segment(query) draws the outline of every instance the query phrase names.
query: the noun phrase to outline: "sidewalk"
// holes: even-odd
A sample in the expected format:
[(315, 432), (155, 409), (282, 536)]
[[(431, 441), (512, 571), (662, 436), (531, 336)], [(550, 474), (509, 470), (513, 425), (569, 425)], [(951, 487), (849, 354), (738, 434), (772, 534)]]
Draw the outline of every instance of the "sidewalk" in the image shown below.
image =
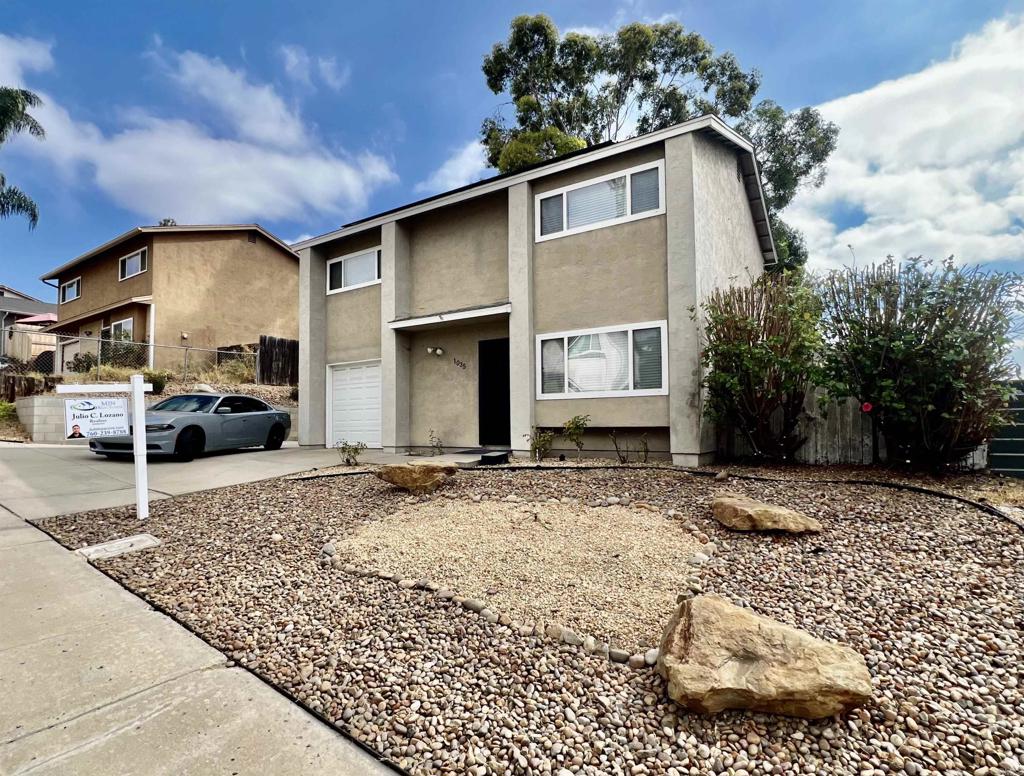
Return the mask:
[(0, 699), (0, 774), (225, 774), (390, 774), (394, 772), (241, 668), (228, 668), (224, 656), (11, 513), (0, 506)]

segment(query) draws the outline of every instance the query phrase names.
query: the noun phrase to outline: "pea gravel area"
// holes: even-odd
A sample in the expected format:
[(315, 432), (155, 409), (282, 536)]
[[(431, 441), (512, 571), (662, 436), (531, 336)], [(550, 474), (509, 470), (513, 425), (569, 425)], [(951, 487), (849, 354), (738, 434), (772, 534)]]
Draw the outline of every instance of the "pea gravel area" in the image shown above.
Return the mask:
[(656, 645), (693, 568), (687, 561), (703, 548), (679, 520), (666, 519), (661, 511), (623, 505), (595, 506), (557, 501), (529, 504), (440, 498), (409, 506), (367, 525), (336, 547), (341, 556), (366, 569), (394, 571), (409, 579), (428, 578), (466, 597), (486, 600), (489, 608), (521, 623), (556, 623), (634, 653)]
[[(721, 547), (696, 573), (705, 589), (824, 638), (841, 640), (863, 654), (876, 684), (874, 702), (839, 719), (808, 721), (734, 712), (708, 718), (684, 712), (667, 700), (656, 671), (631, 669), (571, 646), (519, 633), (422, 590), (320, 564), (322, 549), (407, 506), (404, 496), (370, 476), (255, 483), (155, 502), (146, 528), (165, 543), (158, 548), (97, 563), (100, 567), (281, 689), (413, 773), (692, 774), (962, 774), (986, 776), (1021, 772), (1024, 750), (1021, 650), (1024, 639), (1024, 555), (1020, 528), (954, 501), (872, 486), (711, 480), (677, 472), (633, 469), (618, 471), (460, 471), (444, 492), (460, 500), (483, 494), (543, 501), (568, 495), (582, 502), (626, 494), (671, 510)], [(710, 500), (725, 488), (803, 511), (823, 521), (825, 532), (812, 537), (729, 534), (710, 518)], [(41, 524), (70, 548), (139, 532), (129, 510), (120, 509), (50, 519)]]

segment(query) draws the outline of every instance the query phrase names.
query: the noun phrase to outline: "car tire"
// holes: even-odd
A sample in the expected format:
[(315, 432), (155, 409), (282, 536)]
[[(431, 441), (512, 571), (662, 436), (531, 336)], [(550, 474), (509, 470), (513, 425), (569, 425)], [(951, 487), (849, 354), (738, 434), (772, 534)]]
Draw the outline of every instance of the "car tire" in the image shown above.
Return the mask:
[(203, 452), (205, 442), (203, 434), (201, 430), (195, 427), (187, 427), (178, 434), (176, 439), (174, 451), (176, 459), (183, 462), (191, 461)]
[(281, 448), (285, 438), (285, 432), (283, 426), (276, 424), (270, 430), (264, 445), (264, 449), (269, 450), (276, 450)]

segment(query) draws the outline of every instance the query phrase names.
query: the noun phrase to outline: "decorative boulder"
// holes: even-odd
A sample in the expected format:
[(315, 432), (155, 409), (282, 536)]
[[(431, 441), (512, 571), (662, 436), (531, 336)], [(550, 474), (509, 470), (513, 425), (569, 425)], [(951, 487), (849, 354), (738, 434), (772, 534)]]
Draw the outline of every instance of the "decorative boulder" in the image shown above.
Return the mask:
[(725, 493), (715, 498), (712, 507), (714, 518), (720, 523), (731, 529), (739, 531), (780, 531), (793, 533), (820, 532), (823, 527), (818, 520), (791, 509), (762, 502), (732, 493)]
[(386, 482), (414, 494), (425, 494), (434, 492), (456, 472), (457, 467), (449, 465), (427, 464), (399, 464), (383, 466), (373, 472), (377, 477)]
[(849, 647), (816, 638), (810, 634), (736, 606), (717, 596), (704, 595), (684, 600), (664, 630), (656, 669), (668, 683), (667, 692), (671, 699), (689, 710), (712, 715), (728, 709), (740, 709), (812, 719), (843, 712), (869, 701), (872, 691), (871, 677), (861, 655)]

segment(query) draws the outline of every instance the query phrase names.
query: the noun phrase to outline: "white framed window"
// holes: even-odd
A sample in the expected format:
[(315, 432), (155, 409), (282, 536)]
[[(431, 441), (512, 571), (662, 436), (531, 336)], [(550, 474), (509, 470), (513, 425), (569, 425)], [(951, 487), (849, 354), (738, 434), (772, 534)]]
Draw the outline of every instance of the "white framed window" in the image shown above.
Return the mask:
[(381, 261), (381, 249), (377, 247), (331, 259), (327, 263), (327, 294), (337, 293), (380, 283)]
[(140, 250), (119, 259), (119, 282), (134, 276), (146, 272), (148, 268), (148, 251), (145, 247)]
[(536, 335), (536, 399), (602, 398), (663, 395), (668, 393), (667, 321), (655, 321)]
[(664, 161), (648, 163), (535, 195), (535, 241), (540, 242), (665, 213), (664, 192)]
[(109, 339), (115, 341), (128, 342), (133, 341), (133, 319), (129, 318), (118, 321), (112, 322), (109, 328), (110, 334)]
[(61, 304), (75, 300), (81, 296), (81, 276), (64, 283), (60, 285), (59, 299)]

